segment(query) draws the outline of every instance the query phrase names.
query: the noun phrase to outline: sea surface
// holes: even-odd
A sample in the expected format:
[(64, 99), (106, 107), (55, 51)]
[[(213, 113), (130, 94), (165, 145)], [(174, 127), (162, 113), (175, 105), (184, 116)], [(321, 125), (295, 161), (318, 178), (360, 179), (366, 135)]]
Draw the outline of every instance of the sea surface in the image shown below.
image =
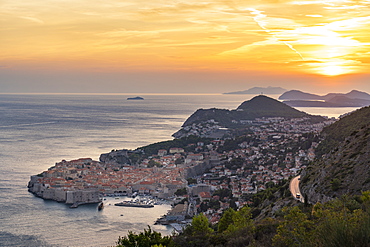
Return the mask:
[[(171, 135), (178, 130), (186, 119), (198, 108), (212, 108), (235, 109), (244, 101), (250, 99), (254, 95), (170, 95), (74, 94), (0, 94), (0, 242), (0, 246), (113, 246), (120, 236), (126, 235), (128, 231), (139, 232), (149, 225), (155, 230), (165, 234), (170, 234), (172, 229), (166, 226), (153, 225), (154, 221), (170, 209), (170, 205), (157, 205), (153, 208), (129, 208), (112, 206), (125, 198), (109, 198), (105, 201), (106, 207), (101, 211), (97, 211), (97, 205), (83, 205), (73, 210), (64, 204), (38, 198), (27, 191), (27, 184), (31, 175), (38, 174), (64, 159), (91, 158), (98, 160), (100, 154), (109, 152), (113, 149), (133, 149), (152, 143), (172, 139)], [(335, 117), (351, 111), (356, 108), (298, 108), (311, 114)], [(146, 100), (127, 100), (127, 97), (142, 96)], [(271, 96), (277, 99), (277, 94)]]

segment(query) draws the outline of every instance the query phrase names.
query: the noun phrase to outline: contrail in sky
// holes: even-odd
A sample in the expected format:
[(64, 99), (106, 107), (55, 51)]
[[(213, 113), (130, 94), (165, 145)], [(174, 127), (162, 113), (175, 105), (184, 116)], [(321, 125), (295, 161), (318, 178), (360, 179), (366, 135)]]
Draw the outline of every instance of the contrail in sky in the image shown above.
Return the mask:
[[(248, 8), (248, 9), (252, 15), (255, 15), (252, 17), (259, 27), (260, 26), (265, 32), (270, 33), (271, 33), (271, 31), (264, 26), (264, 22), (260, 20), (258, 20), (267, 16), (261, 13), (263, 12), (252, 8)], [(281, 42), (287, 46), (287, 47), (300, 56), (300, 57), (303, 61), (305, 60), (300, 52), (299, 52), (290, 44), (285, 41), (283, 41), (278, 38), (272, 33), (272, 36), (277, 40)]]

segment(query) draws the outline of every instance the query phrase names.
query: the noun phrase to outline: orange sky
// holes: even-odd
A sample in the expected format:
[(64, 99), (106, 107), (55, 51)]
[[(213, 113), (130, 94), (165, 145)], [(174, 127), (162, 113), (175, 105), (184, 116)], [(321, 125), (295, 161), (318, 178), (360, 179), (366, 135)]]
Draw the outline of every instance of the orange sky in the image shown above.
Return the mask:
[(121, 92), (173, 92), (177, 90), (191, 92), (221, 92), (246, 89), (253, 86), (282, 86), (288, 89), (300, 89), (315, 92), (329, 90), (343, 91), (353, 89), (370, 90), (369, 80), (370, 28), (370, 1), (331, 0), (325, 1), (314, 0), (306, 1), (263, 0), (173, 1), (154, 0), (150, 1), (116, 0), (105, 1), (69, 0), (1, 0), (0, 5), (0, 77), (0, 92), (77, 92), (110, 91), (106, 87), (115, 88)]

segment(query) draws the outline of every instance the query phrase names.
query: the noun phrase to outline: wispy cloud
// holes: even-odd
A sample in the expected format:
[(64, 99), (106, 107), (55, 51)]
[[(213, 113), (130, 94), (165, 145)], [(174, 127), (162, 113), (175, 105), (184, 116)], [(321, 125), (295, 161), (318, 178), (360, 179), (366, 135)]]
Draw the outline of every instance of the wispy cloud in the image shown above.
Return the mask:
[[(308, 1), (288, 0), (245, 1), (229, 0), (211, 1), (193, 0), (172, 2), (155, 0), (143, 2), (131, 0), (124, 1), (114, 0), (108, 2), (80, 0), (52, 1), (48, 0), (22, 1), (3, 0), (0, 4), (4, 14), (3, 19), (4, 24), (0, 29), (2, 40), (0, 51), (4, 59), (11, 57), (19, 59), (26, 57), (31, 61), (47, 60), (52, 61), (77, 59), (90, 62), (94, 67), (107, 64), (119, 67), (123, 64), (140, 69), (161, 65), (161, 68), (176, 66), (198, 69), (206, 65), (222, 70), (222, 66), (258, 69), (262, 67), (268, 69), (285, 68), (302, 72), (318, 73), (319, 67), (324, 65), (348, 67), (353, 71), (368, 63), (370, 12), (368, 7), (370, 1), (340, 0), (312, 0)], [(307, 66), (308, 61), (320, 61)], [(27, 38), (27, 46), (24, 46), (23, 38)]]
[(32, 22), (40, 24), (44, 24), (44, 21), (43, 21), (39, 19), (34, 17), (25, 16), (21, 16), (18, 18), (20, 18), (31, 21)]
[(254, 21), (264, 30), (268, 33), (271, 33), (274, 38), (288, 47), (289, 47), (289, 49), (296, 53), (303, 61), (304, 59), (301, 53), (296, 50), (292, 45), (285, 41), (280, 39), (270, 30), (266, 27), (268, 22), (263, 19), (267, 16), (262, 13), (264, 12), (254, 9), (248, 9), (253, 16)]

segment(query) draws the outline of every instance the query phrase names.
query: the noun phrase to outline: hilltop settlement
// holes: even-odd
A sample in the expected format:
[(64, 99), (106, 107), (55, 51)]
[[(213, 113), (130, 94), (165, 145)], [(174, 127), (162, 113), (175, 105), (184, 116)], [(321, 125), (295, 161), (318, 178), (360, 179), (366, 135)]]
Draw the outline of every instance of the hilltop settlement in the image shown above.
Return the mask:
[(69, 161), (63, 160), (38, 175), (31, 176), (28, 186), (30, 192), (39, 197), (69, 204), (73, 207), (83, 204), (100, 202), (104, 195), (145, 195), (160, 199), (171, 200), (175, 206), (167, 216), (167, 221), (178, 222), (202, 212), (214, 224), (220, 220), (223, 211), (231, 207), (237, 209), (250, 203), (250, 196), (271, 186), (296, 176), (315, 159), (315, 150), (320, 141), (319, 134), (324, 127), (333, 123), (337, 120), (314, 116), (299, 111), (278, 101), (265, 96), (257, 96), (249, 101), (243, 102), (236, 110), (200, 109), (187, 119), (183, 126), (174, 136), (174, 140), (157, 143), (131, 150), (114, 150), (100, 156), (99, 161), (83, 158)]

